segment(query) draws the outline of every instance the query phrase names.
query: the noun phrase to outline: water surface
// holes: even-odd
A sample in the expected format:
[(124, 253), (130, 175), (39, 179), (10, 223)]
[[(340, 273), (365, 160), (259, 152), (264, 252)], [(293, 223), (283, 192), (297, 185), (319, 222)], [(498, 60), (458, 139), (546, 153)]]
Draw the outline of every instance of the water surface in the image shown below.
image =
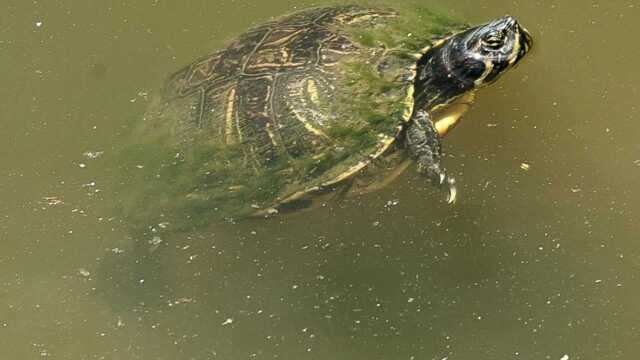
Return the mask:
[(218, 47), (250, 26), (295, 9), (325, 4), (321, 1), (192, 1), (188, 3), (157, 0), (131, 2), (9, 1), (0, 15), (0, 64), (4, 86), (0, 87), (0, 282), (0, 359), (27, 359), (505, 359), (636, 359), (640, 351), (640, 247), (638, 242), (640, 154), (637, 98), (640, 73), (636, 65), (640, 52), (632, 38), (640, 29), (640, 5), (632, 1), (432, 1), (475, 24), (507, 13), (516, 16), (533, 34), (537, 47), (520, 66), (494, 86), (481, 92), (475, 107), (445, 141), (446, 165), (460, 183), (460, 201), (454, 206), (446, 206), (435, 191), (411, 170), (383, 191), (286, 218), (225, 224), (151, 244), (126, 232), (123, 220), (109, 214), (109, 205), (118, 195), (112, 169), (106, 161), (128, 131), (127, 124), (140, 116), (167, 74)]

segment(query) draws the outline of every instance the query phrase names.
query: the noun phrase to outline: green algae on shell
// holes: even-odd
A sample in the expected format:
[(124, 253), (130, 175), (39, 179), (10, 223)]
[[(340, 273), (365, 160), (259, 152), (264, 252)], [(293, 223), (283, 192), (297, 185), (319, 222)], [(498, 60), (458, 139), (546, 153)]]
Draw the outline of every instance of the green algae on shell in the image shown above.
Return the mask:
[[(296, 16), (296, 23), (289, 17), (252, 29), (224, 50), (199, 60), (171, 77), (164, 98), (151, 107), (134, 132), (131, 143), (121, 152), (118, 166), (123, 173), (121, 215), (142, 228), (169, 221), (173, 230), (198, 228), (217, 218), (234, 218), (247, 216), (259, 209), (276, 208), (284, 202), (335, 185), (362, 170), (374, 158), (391, 148), (413, 109), (412, 95), (416, 56), (435, 40), (458, 30), (465, 25), (440, 13), (418, 8), (402, 11), (353, 7), (334, 7), (300, 12)], [(350, 16), (359, 21), (351, 24), (329, 19), (323, 27), (305, 23), (299, 19), (319, 13), (326, 17)], [(307, 51), (305, 47), (318, 43), (330, 50), (320, 55)], [(286, 124), (282, 133), (277, 126), (263, 125), (260, 134), (250, 127), (256, 124), (275, 124), (276, 117), (279, 125)], [(244, 46), (259, 38), (263, 39), (259, 46)], [(260, 98), (269, 95), (270, 109), (264, 110), (269, 101)], [(292, 130), (287, 137), (284, 130)]]

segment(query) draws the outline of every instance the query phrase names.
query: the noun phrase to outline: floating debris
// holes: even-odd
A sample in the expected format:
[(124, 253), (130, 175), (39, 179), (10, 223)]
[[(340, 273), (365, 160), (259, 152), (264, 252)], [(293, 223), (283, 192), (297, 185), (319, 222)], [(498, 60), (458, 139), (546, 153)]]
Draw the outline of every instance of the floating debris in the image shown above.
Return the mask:
[(520, 164), (520, 168), (525, 171), (531, 170), (529, 169), (531, 168), (530, 164), (524, 162)]
[(103, 155), (104, 153), (104, 151), (86, 151), (88, 152), (84, 152), (83, 155), (84, 156), (90, 159), (96, 159)]
[(71, 210), (71, 213), (83, 215), (81, 216), (88, 216), (85, 211), (77, 208), (75, 208)]
[(39, 28), (43, 26), (43, 22), (41, 21), (36, 21), (35, 24), (36, 27)]
[(115, 254), (121, 254), (125, 252), (125, 251), (119, 248), (116, 247), (108, 250)]
[(566, 354), (562, 356), (560, 360), (567, 360), (571, 359), (568, 357), (570, 356)]
[(145, 91), (141, 91), (136, 94), (138, 95), (136, 96), (141, 97), (146, 101), (148, 100), (148, 93)]
[(231, 318), (227, 318), (221, 325), (225, 326), (228, 325), (232, 324), (234, 320)]
[(89, 271), (84, 268), (79, 268), (78, 271), (79, 274), (84, 277), (88, 277), (92, 274)]
[(129, 100), (131, 103), (135, 103), (136, 102), (138, 98), (142, 98), (143, 100), (148, 101), (148, 93), (145, 91), (139, 91), (136, 95), (136, 97), (132, 98)]
[(57, 196), (50, 196), (46, 197), (43, 197), (42, 199), (45, 204), (49, 206), (54, 206), (63, 205), (64, 203), (63, 199)]
[(192, 298), (181, 297), (183, 298), (179, 298), (173, 301), (170, 301), (168, 305), (171, 306), (182, 304), (186, 304), (195, 303), (195, 300)]
[(397, 199), (392, 199), (394, 200), (389, 200), (385, 203), (384, 208), (388, 210), (389, 209), (399, 204), (400, 201)]
[(163, 241), (159, 236), (153, 236), (153, 238), (147, 242), (152, 246), (150, 246), (149, 251), (151, 253), (157, 250), (159, 246)]

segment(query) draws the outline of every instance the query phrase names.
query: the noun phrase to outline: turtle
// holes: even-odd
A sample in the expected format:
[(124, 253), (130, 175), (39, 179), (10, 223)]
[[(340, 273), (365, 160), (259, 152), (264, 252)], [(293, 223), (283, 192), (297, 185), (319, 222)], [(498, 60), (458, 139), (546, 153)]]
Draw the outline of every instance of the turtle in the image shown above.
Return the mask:
[(386, 186), (414, 162), (427, 181), (448, 189), (447, 202), (456, 200), (455, 179), (441, 166), (441, 140), (456, 124), (474, 100), (476, 90), (494, 82), (522, 59), (532, 46), (532, 36), (512, 17), (507, 15), (475, 27), (428, 8), (405, 9), (343, 5), (307, 9), (284, 16), (254, 27), (228, 43), (226, 47), (197, 60), (169, 77), (160, 97), (146, 114), (136, 135), (138, 152), (131, 164), (148, 170), (142, 182), (149, 191), (139, 202), (149, 205), (153, 198), (163, 217), (172, 212), (186, 218), (203, 221), (217, 214), (227, 217), (266, 216), (314, 207), (329, 197), (374, 191)]

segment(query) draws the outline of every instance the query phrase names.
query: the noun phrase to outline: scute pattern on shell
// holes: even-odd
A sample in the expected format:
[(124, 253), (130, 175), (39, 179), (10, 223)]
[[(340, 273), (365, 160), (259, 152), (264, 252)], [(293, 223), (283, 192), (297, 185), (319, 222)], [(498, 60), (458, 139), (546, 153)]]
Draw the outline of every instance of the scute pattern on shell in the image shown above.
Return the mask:
[(353, 114), (342, 113), (336, 94), (354, 70), (344, 64), (369, 66), (374, 71), (386, 72), (391, 81), (400, 82), (387, 95), (403, 98), (408, 83), (410, 61), (400, 67), (385, 67), (385, 50), (380, 47), (375, 48), (363, 47), (351, 38), (344, 28), (362, 22), (369, 26), (375, 25), (377, 21), (395, 17), (396, 12), (352, 6), (339, 7), (314, 9), (292, 15), (250, 30), (223, 50), (206, 57), (179, 71), (171, 77), (165, 90), (168, 108), (179, 108), (188, 103), (190, 124), (182, 124), (183, 133), (206, 131), (211, 138), (224, 145), (241, 145), (237, 148), (243, 152), (244, 166), (252, 166), (256, 174), (262, 174), (270, 168), (278, 168), (279, 175), (288, 174), (288, 179), (270, 201), (264, 203), (254, 200), (261, 207), (271, 207), (338, 183), (354, 174), (389, 147), (398, 132), (399, 120), (391, 116), (386, 120), (391, 126), (381, 127), (384, 131), (377, 134), (376, 142), (356, 145), (343, 144), (338, 134), (347, 127), (361, 131), (370, 125)]
[(450, 20), (426, 9), (412, 8), (406, 12), (349, 6), (305, 10), (267, 23), (247, 31), (223, 49), (200, 59), (172, 75), (165, 86), (162, 97), (155, 99), (142, 120), (133, 125), (132, 143), (119, 154), (118, 167), (124, 171), (121, 194), (122, 215), (141, 226), (170, 221), (172, 231), (205, 226), (214, 218), (235, 218), (271, 210), (288, 208), (317, 199), (316, 195), (327, 193), (350, 184), (352, 179), (365, 173), (367, 180), (386, 164), (387, 158), (397, 158), (394, 143), (413, 111), (412, 89), (417, 53), (430, 43), (431, 38), (452, 29)]

